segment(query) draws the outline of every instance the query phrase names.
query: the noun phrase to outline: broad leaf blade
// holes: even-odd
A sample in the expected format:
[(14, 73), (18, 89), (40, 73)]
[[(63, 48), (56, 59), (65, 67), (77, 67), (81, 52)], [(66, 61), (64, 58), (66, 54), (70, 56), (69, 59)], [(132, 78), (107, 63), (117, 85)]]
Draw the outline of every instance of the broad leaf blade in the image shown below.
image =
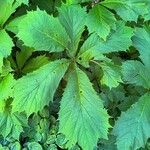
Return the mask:
[(88, 14), (86, 23), (88, 28), (90, 32), (90, 33), (95, 32), (101, 37), (105, 40), (106, 40), (106, 38), (109, 34), (111, 30), (111, 28), (115, 26), (116, 19), (115, 18), (113, 14), (114, 13), (112, 13), (104, 7), (100, 5), (97, 5), (91, 9)]
[(127, 112), (123, 113), (122, 114), (120, 118), (118, 120), (114, 128), (113, 132), (117, 137), (117, 146), (119, 150), (124, 150), (131, 149), (135, 150), (141, 147), (144, 147), (147, 141), (147, 140), (150, 136), (150, 118), (149, 120), (150, 110), (149, 108), (150, 104), (150, 93), (147, 93), (139, 99), (139, 101), (132, 106)]
[(82, 32), (83, 33), (85, 25), (85, 21), (86, 15), (85, 9), (81, 8), (81, 6), (79, 5), (72, 5), (70, 6), (64, 5), (63, 4), (59, 10), (59, 19), (61, 23), (64, 27), (65, 28), (67, 33), (68, 33), (70, 40), (69, 44), (68, 45), (68, 49), (71, 51), (68, 51), (72, 54), (70, 55), (75, 55), (75, 54), (77, 50), (78, 46), (81, 36)]
[(137, 21), (137, 20), (139, 16), (140, 15), (144, 15), (147, 11), (146, 3), (142, 0), (105, 0), (105, 1), (101, 3), (103, 5), (111, 9), (114, 9), (117, 13), (120, 16), (126, 21)]
[(84, 43), (81, 48), (78, 54), (78, 59), (77, 61), (84, 66), (88, 67), (89, 66), (89, 62), (91, 59), (100, 60), (104, 60), (107, 58), (102, 55), (108, 53), (112, 52), (125, 51), (132, 45), (132, 41), (131, 38), (133, 34), (133, 29), (132, 29), (129, 27), (125, 26), (125, 24), (124, 23), (119, 21), (118, 23), (117, 21), (116, 29), (112, 31), (105, 41), (101, 39), (100, 38), (97, 34), (93, 33)]
[(136, 47), (140, 54), (140, 57), (144, 64), (150, 67), (150, 27), (146, 27), (146, 26), (143, 28), (137, 28), (135, 34), (132, 39), (133, 39), (133, 45)]
[(18, 28), (19, 32), (17, 35), (24, 43), (27, 46), (35, 48), (35, 50), (40, 51), (45, 50), (43, 51), (55, 52), (59, 52), (64, 50), (68, 45), (68, 37), (64, 29), (59, 22), (58, 19), (53, 17), (49, 15), (44, 11), (42, 11), (38, 9), (37, 11), (32, 11), (27, 13), (26, 17), (24, 17), (20, 23)]
[(37, 70), (32, 73), (30, 73), (18, 80), (14, 88), (14, 100), (12, 104), (13, 106), (13, 112), (18, 111), (24, 111), (29, 115), (34, 112), (36, 112), (40, 110), (51, 101), (53, 100), (53, 97), (56, 90), (58, 86), (60, 81), (64, 75), (67, 69), (68, 65), (68, 61), (64, 59), (60, 60), (59, 60), (52, 62), (49, 63)]
[(103, 71), (103, 76), (101, 80), (101, 83), (106, 85), (107, 86), (111, 89), (111, 88), (116, 87), (121, 83), (122, 83), (121, 74), (122, 76), (121, 71), (121, 67), (116, 65), (111, 62), (103, 62), (105, 63), (101, 63), (99, 64)]
[(27, 126), (27, 119), (24, 115), (16, 113), (10, 114), (9, 114), (5, 112), (4, 113), (0, 113), (0, 133), (5, 139), (8, 135), (9, 136), (12, 138), (19, 140), (20, 133), (23, 132), (23, 126)]
[(59, 114), (59, 122), (60, 120), (59, 132), (63, 133), (69, 141), (68, 142), (68, 146), (70, 147), (78, 142), (78, 143), (82, 148), (86, 150), (90, 150), (94, 148), (94, 146), (96, 146), (98, 138), (102, 138), (107, 139), (108, 128), (110, 127), (108, 120), (109, 117), (106, 110), (103, 107), (102, 101), (96, 93), (91, 84), (88, 78), (84, 72), (77, 68), (69, 75), (68, 83), (61, 101), (61, 106)]
[(0, 82), (0, 90), (1, 88), (0, 93), (0, 100), (4, 100), (5, 98), (5, 100), (10, 97), (12, 96), (12, 90), (13, 92), (12, 87), (13, 87), (15, 83), (15, 79), (14, 79), (12, 74), (8, 74), (7, 76), (3, 77), (1, 81)]
[(116, 25), (116, 29), (112, 31), (106, 40), (107, 41), (102, 41), (101, 39), (101, 41), (99, 49), (104, 53), (114, 52), (121, 51), (125, 51), (132, 45), (132, 41), (131, 38), (133, 35), (133, 29), (129, 27), (125, 26), (124, 22), (119, 21)]
[(150, 68), (147, 67), (142, 64), (141, 62), (137, 61), (128, 61), (124, 62), (122, 67), (123, 69), (122, 68), (123, 76), (123, 80), (127, 82), (127, 83), (134, 84), (138, 86), (142, 86), (147, 89), (149, 89), (150, 87)]
[[(11, 53), (12, 48), (14, 45), (11, 38), (9, 36), (6, 32), (5, 30), (0, 30), (0, 66), (1, 67), (2, 67), (3, 63), (2, 62), (3, 58), (4, 58), (8, 57)], [(0, 70), (1, 70), (1, 68), (0, 67)]]
[(78, 54), (78, 60), (77, 58), (78, 63), (79, 63), (85, 67), (89, 67), (89, 62), (93, 59), (99, 60), (103, 60), (107, 58), (101, 53), (100, 46), (101, 46), (100, 43), (100, 39), (98, 35), (94, 33), (84, 42), (84, 43), (80, 49), (79, 53)]
[(0, 26), (3, 26), (8, 19), (11, 15), (11, 14), (15, 12), (16, 8), (20, 6), (22, 3), (27, 4), (28, 4), (28, 0), (0, 0), (0, 13), (1, 11), (0, 20)]

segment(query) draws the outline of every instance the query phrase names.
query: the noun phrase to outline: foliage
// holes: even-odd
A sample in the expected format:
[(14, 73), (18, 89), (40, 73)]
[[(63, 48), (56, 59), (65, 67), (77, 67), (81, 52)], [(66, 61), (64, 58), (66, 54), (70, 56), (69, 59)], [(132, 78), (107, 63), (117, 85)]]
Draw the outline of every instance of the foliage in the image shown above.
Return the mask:
[(0, 149), (5, 150), (9, 149), (13, 150), (55, 150), (59, 149), (80, 150), (128, 150), (145, 149), (149, 150), (150, 129), (149, 108), (150, 102), (150, 21), (149, 0), (62, 0), (29, 0), (0, 0), (0, 101)]

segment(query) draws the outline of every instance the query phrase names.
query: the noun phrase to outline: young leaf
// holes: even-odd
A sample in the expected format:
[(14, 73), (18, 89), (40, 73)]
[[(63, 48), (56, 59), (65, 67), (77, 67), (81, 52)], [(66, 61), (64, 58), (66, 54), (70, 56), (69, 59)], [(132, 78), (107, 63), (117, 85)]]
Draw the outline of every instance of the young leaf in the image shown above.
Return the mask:
[(137, 61), (126, 61), (125, 63), (124, 61), (122, 68), (123, 76), (123, 80), (126, 81), (128, 82), (126, 83), (134, 84), (138, 86), (143, 86), (144, 88), (149, 89), (150, 87), (150, 68), (143, 65), (141, 62)]
[(141, 147), (144, 147), (147, 141), (147, 140), (150, 136), (150, 118), (149, 120), (150, 110), (149, 108), (150, 104), (150, 93), (147, 93), (139, 99), (139, 101), (132, 106), (127, 112), (123, 113), (122, 114), (120, 118), (118, 120), (113, 130), (113, 132), (117, 137), (117, 146), (119, 150), (126, 150), (130, 149), (135, 150)]
[(111, 28), (115, 26), (115, 24), (116, 20), (114, 16), (111, 12), (101, 5), (97, 5), (95, 6), (89, 11), (86, 22), (88, 28), (90, 32), (90, 33), (95, 32), (101, 37), (105, 40), (107, 39), (105, 38), (109, 35)]
[(64, 134), (69, 141), (68, 142), (68, 147), (70, 147), (78, 143), (82, 148), (86, 150), (90, 150), (94, 148), (94, 146), (96, 146), (98, 138), (102, 138), (107, 139), (108, 128), (110, 127), (108, 120), (109, 117), (106, 110), (103, 107), (102, 101), (93, 88), (92, 85), (89, 80), (85, 73), (78, 68), (76, 66), (75, 70), (70, 73), (68, 80), (67, 86), (64, 92), (63, 99), (62, 97), (61, 104), (59, 114), (59, 119), (60, 123), (59, 128), (59, 132)]
[(106, 0), (102, 2), (101, 3), (101, 4), (111, 9), (114, 9), (120, 17), (126, 21), (137, 21), (139, 15), (143, 15), (147, 12), (147, 8), (146, 3), (142, 0)]
[(59, 52), (64, 50), (68, 45), (68, 37), (65, 31), (65, 30), (60, 23), (59, 24), (58, 18), (55, 18), (49, 15), (44, 11), (39, 10), (35, 11), (28, 12), (28, 14), (23, 18), (18, 27), (19, 32), (17, 35), (24, 43), (27, 46), (35, 48), (37, 51), (41, 51), (43, 50), (51, 52)]
[(69, 49), (71, 54), (74, 55), (75, 55), (76, 51), (78, 47), (79, 42), (81, 37), (82, 32), (83, 33), (85, 25), (86, 15), (85, 9), (81, 8), (81, 6), (79, 5), (70, 5), (72, 6), (63, 5), (59, 10), (59, 19), (61, 23), (66, 30), (67, 34), (68, 33), (70, 40), (69, 44), (67, 45), (69, 46), (68, 49)]
[(140, 54), (140, 57), (144, 64), (150, 67), (150, 27), (146, 26), (143, 28), (137, 28), (135, 34), (135, 36), (133, 36), (133, 45), (136, 47)]
[(59, 60), (51, 62), (45, 65), (32, 73), (30, 73), (18, 80), (14, 88), (14, 100), (12, 104), (13, 106), (13, 112), (17, 111), (21, 112), (24, 111), (29, 115), (34, 112), (36, 112), (40, 110), (51, 101), (53, 100), (53, 97), (56, 90), (58, 86), (60, 81), (64, 75), (67, 69), (68, 65), (68, 61), (64, 59), (60, 60)]

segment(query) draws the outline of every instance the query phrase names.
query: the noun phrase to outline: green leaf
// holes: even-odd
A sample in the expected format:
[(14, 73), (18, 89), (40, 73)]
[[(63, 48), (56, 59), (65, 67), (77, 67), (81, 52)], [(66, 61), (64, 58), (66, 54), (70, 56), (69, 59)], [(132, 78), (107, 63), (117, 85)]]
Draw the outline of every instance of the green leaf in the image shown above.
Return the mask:
[(27, 61), (31, 56), (33, 51), (33, 49), (26, 47), (21, 47), (21, 51), (17, 51), (16, 54), (16, 59), (17, 67), (21, 70), (25, 65)]
[(43, 150), (42, 146), (38, 143), (36, 142), (32, 142), (28, 143), (28, 149), (31, 150)]
[(126, 21), (137, 21), (139, 15), (143, 15), (147, 12), (147, 8), (146, 3), (142, 0), (106, 0), (103, 2), (101, 2), (101, 4), (111, 9), (114, 9), (120, 17)]
[(89, 11), (88, 16), (86, 22), (88, 28), (90, 32), (90, 33), (95, 32), (101, 37), (105, 40), (106, 40), (106, 38), (109, 34), (111, 30), (111, 28), (115, 26), (115, 24), (116, 20), (114, 16), (111, 12), (101, 5), (97, 5), (95, 6)]
[(28, 0), (0, 0), (0, 5), (1, 3), (0, 8), (0, 13), (1, 11), (0, 20), (0, 26), (2, 27), (11, 15), (11, 14), (15, 12), (16, 8), (20, 6), (22, 3), (27, 4), (28, 4)]
[(17, 34), (19, 32), (18, 29), (18, 25), (25, 16), (25, 15), (18, 17), (14, 19), (5, 26), (5, 29), (14, 33), (15, 34)]
[[(14, 45), (11, 38), (9, 36), (6, 32), (5, 30), (0, 30), (0, 67), (4, 66), (3, 65), (3, 58), (9, 57), (8, 56), (11, 54), (11, 50)], [(1, 71), (1, 67), (0, 69)]]
[(11, 104), (12, 100), (10, 99), (6, 100), (0, 100), (0, 135), (2, 135), (5, 139), (8, 136), (15, 139), (19, 140), (20, 133), (23, 132), (23, 127), (27, 127), (27, 119), (25, 115), (21, 113), (20, 114), (16, 113), (11, 113), (11, 108), (12, 110)]
[(14, 100), (12, 104), (13, 106), (13, 112), (17, 111), (21, 112), (24, 111), (29, 115), (34, 112), (36, 112), (40, 110), (51, 101), (53, 100), (53, 97), (56, 90), (58, 86), (60, 81), (64, 75), (67, 69), (68, 65), (68, 61), (64, 59), (60, 60), (59, 60), (52, 62), (51, 62), (45, 65), (32, 73), (30, 73), (23, 77), (18, 80), (14, 88)]
[(150, 67), (150, 27), (146, 26), (148, 27), (145, 26), (144, 28), (137, 28), (135, 34), (135, 36), (133, 36), (133, 45), (136, 47), (140, 54), (140, 57), (144, 64)]
[(133, 34), (133, 29), (129, 28), (130, 27), (125, 26), (123, 22), (118, 22), (115, 30), (112, 31), (105, 41), (99, 38), (100, 37), (96, 35), (98, 34), (93, 33), (84, 43), (81, 48), (78, 54), (78, 56), (77, 61), (81, 64), (86, 67), (89, 67), (89, 61), (93, 59), (98, 60), (107, 60), (105, 56), (102, 54), (111, 53), (109, 52), (125, 51), (132, 45), (132, 41), (131, 38)]
[(40, 56), (39, 56), (28, 61), (28, 62), (24, 67), (22, 71), (23, 73), (27, 73), (32, 72), (35, 70), (48, 63), (49, 61), (48, 57), (44, 56), (46, 55), (42, 55)]
[(150, 110), (149, 108), (150, 104), (150, 93), (147, 93), (139, 99), (139, 101), (133, 105), (130, 109), (125, 112), (125, 113), (123, 112), (121, 116), (118, 120), (114, 127), (113, 132), (117, 137), (117, 146), (119, 150), (126, 150), (130, 149), (135, 150), (141, 147), (144, 147), (147, 141), (147, 140), (150, 136), (150, 118), (149, 120)]
[(59, 24), (58, 18), (55, 18), (49, 15), (44, 11), (42, 11), (38, 9), (37, 11), (31, 11), (23, 18), (18, 27), (19, 32), (17, 35), (24, 43), (27, 46), (35, 48), (35, 50), (40, 51), (58, 52), (63, 51), (68, 45), (68, 37), (65, 31), (65, 30), (60, 23)]
[(68, 6), (66, 5), (62, 5), (60, 9), (59, 7), (59, 19), (61, 23), (66, 30), (66, 31), (69, 36), (70, 40), (68, 46), (69, 52), (70, 50), (71, 55), (75, 55), (75, 54), (77, 50), (80, 39), (85, 27), (86, 14), (85, 9), (81, 8), (81, 6), (79, 5), (72, 5)]
[(27, 125), (27, 121), (26, 117), (20, 114), (16, 113), (11, 114), (5, 113), (0, 113), (0, 133), (5, 139), (8, 136), (12, 137), (18, 140), (19, 140), (20, 133), (23, 132), (23, 128), (22, 125), (24, 124), (25, 120)]
[(92, 85), (89, 80), (85, 73), (78, 68), (74, 68), (76, 69), (70, 73), (68, 80), (67, 86), (64, 93), (62, 98), (61, 103), (59, 114), (59, 119), (60, 123), (59, 128), (59, 132), (64, 134), (69, 141), (68, 142), (68, 147), (71, 147), (77, 143), (84, 149), (86, 150), (90, 150), (94, 148), (94, 146), (96, 146), (98, 138), (102, 138), (107, 139), (108, 129), (110, 126), (108, 122), (109, 117), (106, 110), (103, 108), (103, 104), (102, 101), (93, 88)]
[(90, 2), (91, 1), (91, 2), (95, 0), (67, 0), (66, 1), (67, 6), (68, 5), (81, 3), (88, 2)]
[(85, 67), (89, 67), (89, 62), (94, 59), (97, 60), (104, 60), (107, 58), (101, 53), (100, 46), (101, 46), (100, 43), (100, 39), (98, 35), (94, 33), (84, 42), (84, 43), (80, 49), (79, 54), (78, 52), (77, 62), (84, 66)]
[(43, 1), (39, 0), (31, 0), (32, 5), (30, 6), (33, 7), (37, 8), (37, 7), (41, 9), (41, 10), (45, 10), (48, 14), (50, 14), (54, 13), (54, 15), (56, 10), (57, 12), (57, 6), (58, 8), (61, 4), (61, 0), (54, 0), (56, 1), (50, 0), (41, 0)]
[(1, 81), (0, 82), (0, 90), (1, 88), (0, 93), (0, 100), (4, 100), (5, 98), (5, 100), (10, 97), (12, 96), (12, 90), (13, 92), (12, 87), (13, 87), (15, 83), (15, 79), (14, 79), (12, 74), (8, 74), (7, 76), (3, 77)]
[(19, 142), (17, 141), (13, 143), (8, 144), (10, 145), (9, 146), (11, 150), (20, 150), (21, 148), (21, 146)]
[(106, 41), (101, 40), (99, 49), (104, 53), (114, 52), (121, 51), (125, 51), (132, 45), (132, 41), (131, 38), (133, 35), (133, 29), (129, 27), (125, 26), (124, 22), (118, 21), (116, 25), (116, 29), (112, 31), (106, 40)]
[(127, 83), (134, 84), (138, 86), (142, 86), (147, 89), (149, 89), (150, 87), (150, 68), (143, 65), (141, 62), (137, 61), (127, 61), (125, 62), (124, 62), (122, 67), (123, 69), (122, 68), (123, 76), (123, 80), (127, 81)]
[(103, 62), (105, 63), (101, 63), (99, 64), (103, 71), (103, 76), (101, 80), (101, 83), (106, 85), (107, 86), (111, 89), (111, 88), (116, 87), (121, 83), (122, 83), (121, 74), (122, 76), (121, 71), (121, 67), (120, 67), (116, 65), (111, 62)]

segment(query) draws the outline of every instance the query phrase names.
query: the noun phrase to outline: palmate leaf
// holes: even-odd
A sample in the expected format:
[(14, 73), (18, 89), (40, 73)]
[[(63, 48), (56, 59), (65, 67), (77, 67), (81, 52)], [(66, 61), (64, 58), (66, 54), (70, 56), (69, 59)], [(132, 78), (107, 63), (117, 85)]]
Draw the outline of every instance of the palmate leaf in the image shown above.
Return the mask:
[(90, 10), (88, 14), (86, 23), (89, 31), (91, 32), (89, 33), (95, 32), (101, 37), (105, 40), (106, 40), (106, 38), (109, 34), (112, 27), (115, 27), (115, 24), (116, 20), (114, 16), (111, 12), (101, 5), (97, 5), (95, 6)]
[(64, 92), (63, 99), (62, 97), (61, 104), (59, 114), (59, 119), (60, 123), (59, 128), (59, 132), (63, 133), (69, 141), (68, 142), (68, 147), (70, 147), (78, 142), (78, 143), (83, 149), (88, 150), (92, 150), (96, 145), (98, 138), (102, 138), (107, 139), (108, 128), (110, 127), (108, 120), (109, 117), (106, 110), (103, 107), (102, 101), (93, 88), (92, 85), (89, 80), (85, 73), (78, 68), (74, 68), (76, 69), (70, 73), (68, 80), (67, 86)]
[(139, 51), (141, 60), (142, 60), (145, 65), (150, 67), (150, 27), (146, 26), (143, 28), (137, 28), (135, 34), (132, 39), (133, 39), (133, 44), (137, 49)]
[[(110, 88), (118, 86), (121, 81), (122, 83), (121, 76), (121, 69), (119, 66), (115, 65), (111, 62), (109, 61), (111, 60), (107, 58), (102, 54), (118, 51), (125, 51), (128, 47), (132, 45), (132, 41), (131, 38), (133, 34), (133, 30), (130, 28), (125, 26), (123, 22), (118, 22), (117, 25), (116, 30), (112, 31), (112, 33), (110, 33), (109, 37), (107, 37), (106, 41), (105, 41), (101, 39), (94, 33), (85, 41), (80, 50), (78, 56), (78, 63), (79, 63), (85, 67), (89, 67), (89, 62), (93, 60), (103, 61), (104, 63), (101, 64), (97, 62), (98, 66), (99, 66), (102, 68), (103, 72), (103, 77), (101, 81), (101, 83), (106, 85), (110, 87)], [(110, 62), (110, 63), (106, 63), (109, 62)]]
[(111, 9), (114, 9), (120, 17), (126, 21), (137, 21), (137, 20), (140, 14), (141, 15), (145, 15), (147, 11), (147, 6), (145, 2), (143, 1), (145, 0), (106, 0), (102, 2), (101, 3), (101, 4)]
[(133, 29), (129, 28), (131, 27), (124, 26), (126, 25), (122, 22), (117, 22), (116, 27), (116, 29), (112, 31), (105, 41), (101, 39), (94, 33), (85, 41), (79, 52), (78, 57), (78, 62), (82, 63), (84, 65), (88, 66), (88, 62), (93, 58), (99, 59), (97, 58), (102, 56), (100, 55), (102, 54), (108, 53), (112, 52), (125, 51), (132, 45), (132, 41), (131, 38), (133, 34)]
[(68, 45), (69, 53), (70, 51), (71, 55), (75, 55), (76, 51), (77, 50), (80, 39), (85, 27), (86, 13), (84, 9), (79, 5), (72, 5), (68, 7), (69, 6), (63, 5), (59, 10), (59, 19), (61, 23), (66, 30), (66, 31), (69, 36), (70, 40)]
[(51, 52), (58, 52), (62, 51), (68, 46), (68, 42), (69, 40), (64, 28), (63, 28), (58, 19), (59, 18), (55, 18), (49, 15), (44, 11), (42, 11), (38, 9), (37, 11), (30, 11), (21, 21), (18, 27), (19, 32), (17, 35), (24, 43), (27, 46), (35, 48), (37, 51), (41, 51), (43, 50)]
[(69, 64), (67, 60), (63, 59), (61, 60), (57, 60), (49, 63), (40, 68), (32, 73), (30, 73), (18, 80), (17, 81), (16, 85), (14, 87), (14, 100), (12, 104), (13, 106), (13, 112), (19, 111), (20, 112), (24, 111), (29, 115), (34, 112), (36, 112), (40, 110), (51, 101), (53, 100), (53, 97), (56, 90), (58, 86), (60, 81), (64, 75), (67, 69), (68, 65)]
[(0, 72), (1, 74), (3, 63), (3, 58), (4, 58), (8, 57), (11, 53), (11, 50), (14, 45), (11, 38), (9, 36), (6, 32), (5, 30), (0, 30)]
[(147, 141), (147, 140), (150, 136), (150, 116), (149, 118), (150, 112), (150, 108), (149, 110), (150, 102), (150, 93), (147, 93), (140, 98), (138, 102), (133, 105), (130, 109), (123, 113), (122, 114), (120, 118), (118, 120), (113, 130), (113, 132), (117, 137), (117, 144), (118, 150), (126, 150), (130, 149), (135, 150), (141, 147), (144, 147)]
[(147, 89), (149, 89), (150, 87), (150, 68), (143, 65), (141, 62), (137, 61), (128, 61), (124, 62), (122, 67), (123, 79), (125, 81), (128, 83), (137, 85), (138, 86), (142, 86)]

